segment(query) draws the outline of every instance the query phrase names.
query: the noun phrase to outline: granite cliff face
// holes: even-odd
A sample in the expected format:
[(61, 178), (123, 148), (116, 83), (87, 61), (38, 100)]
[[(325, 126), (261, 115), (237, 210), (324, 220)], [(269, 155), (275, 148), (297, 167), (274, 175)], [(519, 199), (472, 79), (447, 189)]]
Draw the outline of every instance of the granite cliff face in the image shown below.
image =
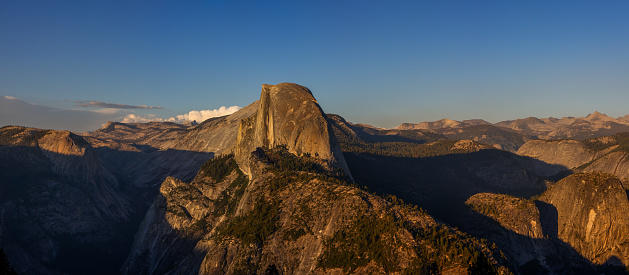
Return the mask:
[(519, 155), (534, 158), (549, 164), (553, 164), (553, 166), (536, 167), (536, 173), (546, 176), (550, 176), (576, 168), (597, 158), (601, 153), (596, 152), (586, 147), (582, 142), (574, 140), (560, 140), (556, 141), (536, 140), (532, 140), (521, 146), (516, 153)]
[(259, 147), (274, 148), (278, 146), (286, 146), (289, 152), (299, 156), (306, 154), (328, 161), (330, 165), (341, 167), (351, 177), (338, 143), (332, 134), (325, 115), (313, 96), (310, 90), (302, 86), (291, 83), (282, 83), (275, 85), (263, 85), (258, 109), (255, 115), (241, 121), (239, 128), (236, 146), (234, 150), (237, 160), (246, 174), (250, 173), (248, 163), (249, 154)]
[(558, 238), (569, 244), (585, 258), (596, 264), (629, 265), (629, 217), (625, 214), (629, 212), (629, 202), (627, 194), (619, 179), (609, 174), (596, 172), (594, 173), (579, 173), (568, 177), (559, 182), (541, 196), (540, 200), (555, 207), (557, 215), (557, 234)]
[(462, 209), (460, 219), (463, 223), (462, 229), (475, 236), (481, 236), (496, 244), (509, 260), (514, 267), (516, 273), (524, 274), (547, 273), (565, 273), (570, 270), (574, 270), (552, 260), (564, 256), (557, 252), (556, 245), (546, 236), (541, 221), (541, 214), (534, 201), (507, 195), (488, 193), (479, 193), (469, 198), (465, 203), (468, 209)]
[(517, 154), (534, 158), (549, 164), (555, 164), (555, 169), (538, 169), (537, 173), (549, 175), (557, 172), (570, 170), (574, 171), (593, 172), (602, 172), (612, 174), (624, 181), (629, 180), (629, 151), (627, 150), (629, 142), (629, 133), (621, 133), (612, 136), (602, 137), (579, 141), (575, 140), (566, 140), (544, 141), (538, 140), (530, 141), (525, 144), (518, 150)]
[(629, 206), (626, 190), (618, 179), (610, 174), (596, 172), (574, 174), (558, 182), (540, 196), (538, 200), (530, 200), (505, 195), (491, 194), (477, 194), (468, 199), (466, 205), (471, 209), (471, 213), (462, 211), (461, 219), (465, 221), (463, 229), (475, 236), (480, 235), (497, 244), (515, 266), (518, 273), (581, 273), (585, 274), (610, 272), (622, 274), (626, 272), (629, 249), (629, 220), (626, 216)]
[(597, 159), (585, 167), (582, 171), (585, 172), (602, 172), (612, 174), (616, 176), (624, 182), (629, 184), (629, 153), (622, 151), (618, 151), (616, 152), (612, 152), (601, 157)]
[(538, 159), (547, 163), (560, 165), (565, 167), (567, 169), (575, 168), (593, 160), (598, 156), (597, 152), (587, 148), (582, 142), (574, 140), (561, 140), (555, 141), (537, 140), (533, 140), (526, 143), (518, 149), (517, 154)]

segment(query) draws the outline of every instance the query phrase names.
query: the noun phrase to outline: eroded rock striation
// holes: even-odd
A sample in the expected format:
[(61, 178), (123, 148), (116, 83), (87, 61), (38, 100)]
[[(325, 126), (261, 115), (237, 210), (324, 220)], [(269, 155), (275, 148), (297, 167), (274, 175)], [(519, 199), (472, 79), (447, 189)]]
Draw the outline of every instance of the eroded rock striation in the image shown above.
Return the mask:
[(559, 182), (541, 196), (540, 200), (555, 207), (557, 215), (557, 234), (558, 238), (569, 244), (584, 257), (596, 264), (602, 264), (606, 263), (629, 266), (629, 217), (625, 214), (629, 212), (629, 202), (626, 191), (619, 179), (608, 173), (593, 172), (595, 173), (579, 173), (568, 177)]
[(259, 147), (274, 148), (278, 146), (286, 146), (289, 152), (299, 156), (308, 155), (329, 161), (330, 165), (341, 167), (351, 177), (340, 148), (329, 126), (325, 115), (313, 96), (310, 90), (305, 87), (291, 83), (282, 83), (275, 85), (263, 84), (258, 110), (255, 115), (243, 119), (240, 123), (236, 145), (234, 150), (236, 157), (244, 172), (249, 174), (248, 160), (249, 154)]

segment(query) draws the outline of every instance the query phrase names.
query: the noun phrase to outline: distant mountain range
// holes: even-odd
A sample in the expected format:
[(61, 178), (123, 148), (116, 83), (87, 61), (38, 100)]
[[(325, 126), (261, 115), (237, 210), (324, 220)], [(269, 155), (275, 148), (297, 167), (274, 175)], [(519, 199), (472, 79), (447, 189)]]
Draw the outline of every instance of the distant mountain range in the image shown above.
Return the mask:
[(575, 139), (580, 140), (611, 135), (629, 131), (629, 115), (617, 118), (613, 118), (599, 112), (595, 112), (585, 117), (544, 118), (540, 119), (533, 117), (499, 122), (494, 124), (478, 119), (459, 121), (444, 119), (432, 122), (410, 123), (404, 123), (394, 128), (396, 130), (421, 130), (443, 135), (450, 139), (470, 139), (495, 146), (497, 148), (514, 152), (528, 140), (539, 139), (549, 140), (558, 139)]

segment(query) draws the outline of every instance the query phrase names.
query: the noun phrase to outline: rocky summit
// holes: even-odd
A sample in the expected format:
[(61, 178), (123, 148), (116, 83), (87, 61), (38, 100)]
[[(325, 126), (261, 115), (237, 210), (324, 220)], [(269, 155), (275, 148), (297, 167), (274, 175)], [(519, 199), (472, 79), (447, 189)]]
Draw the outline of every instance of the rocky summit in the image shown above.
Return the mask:
[(283, 83), (275, 85), (263, 85), (257, 112), (252, 116), (241, 120), (236, 145), (234, 152), (245, 173), (250, 173), (247, 161), (250, 153), (259, 147), (274, 148), (278, 146), (286, 146), (289, 152), (299, 156), (310, 155), (328, 161), (330, 165), (342, 167), (346, 173), (350, 174), (339, 146), (331, 132), (325, 115), (313, 96), (310, 90), (305, 87), (291, 83)]

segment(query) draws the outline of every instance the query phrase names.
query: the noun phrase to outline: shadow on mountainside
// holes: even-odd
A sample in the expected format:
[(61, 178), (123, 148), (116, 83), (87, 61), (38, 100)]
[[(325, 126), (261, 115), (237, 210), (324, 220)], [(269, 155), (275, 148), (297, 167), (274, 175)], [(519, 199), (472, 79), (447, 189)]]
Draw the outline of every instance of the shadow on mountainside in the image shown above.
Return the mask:
[(557, 211), (554, 206), (540, 201), (534, 201), (540, 213), (540, 219), (542, 224), (543, 238), (534, 238), (527, 235), (520, 234), (504, 227), (498, 222), (467, 207), (459, 209), (457, 226), (473, 236), (493, 242), (508, 258), (513, 270), (520, 274), (628, 274), (627, 270), (620, 260), (614, 256), (610, 257), (605, 264), (598, 265), (591, 262), (580, 254), (571, 246), (557, 237), (558, 221)]
[(418, 158), (394, 157), (370, 154), (344, 153), (344, 156), (357, 183), (365, 186), (377, 193), (394, 195), (410, 203), (415, 204), (427, 210), (429, 214), (445, 221), (472, 195), (483, 192), (506, 194), (518, 197), (527, 198), (543, 193), (546, 188), (546, 181), (551, 179), (538, 176), (534, 171), (541, 168), (568, 171), (564, 166), (548, 164), (532, 158), (520, 156), (506, 151), (488, 149), (466, 154), (452, 154), (432, 157)]
[[(508, 257), (513, 264), (513, 269), (520, 274), (593, 274), (600, 272), (607, 274), (626, 274), (625, 266), (615, 264), (620, 261), (612, 257), (604, 265), (595, 265), (581, 255), (572, 247), (558, 238), (558, 216), (556, 208), (552, 205), (537, 201), (535, 205), (540, 213), (540, 220), (544, 237), (539, 239), (520, 234), (504, 227), (492, 219), (472, 211), (465, 205), (465, 201), (475, 194), (484, 192), (506, 194), (517, 197), (530, 198), (539, 195), (545, 191), (549, 181), (557, 181), (571, 173), (566, 167), (550, 164), (534, 159), (499, 150), (483, 150), (466, 154), (452, 154), (432, 157), (416, 158), (391, 157), (371, 154), (343, 153), (357, 183), (366, 186), (372, 191), (382, 194), (391, 194), (409, 203), (418, 205), (435, 217), (460, 228), (476, 237), (483, 238), (495, 243)], [(535, 174), (538, 169), (545, 171), (562, 171), (550, 177), (542, 177)]]
[(179, 150), (155, 150), (148, 148), (138, 152), (122, 151), (103, 147), (99, 148), (87, 147), (85, 155), (68, 155), (46, 151), (36, 146), (8, 146), (0, 145), (0, 245), (5, 251), (10, 261), (19, 273), (44, 274), (56, 273), (79, 274), (115, 274), (123, 264), (140, 223), (158, 191), (160, 183), (168, 176), (173, 174), (183, 179), (191, 180), (203, 162), (213, 157), (213, 153), (196, 152)]
[[(130, 250), (130, 254), (125, 254), (126, 259), (120, 270), (121, 274), (165, 274), (171, 272), (176, 272), (179, 274), (191, 274), (198, 273), (207, 251), (196, 248), (198, 242), (205, 236), (194, 231), (199, 229), (193, 226), (179, 229), (175, 228), (167, 219), (166, 214), (168, 210), (167, 199), (163, 194), (158, 193), (153, 203), (142, 222), (142, 227), (147, 231), (138, 231), (134, 239), (134, 246)], [(153, 249), (146, 249), (148, 247)]]

